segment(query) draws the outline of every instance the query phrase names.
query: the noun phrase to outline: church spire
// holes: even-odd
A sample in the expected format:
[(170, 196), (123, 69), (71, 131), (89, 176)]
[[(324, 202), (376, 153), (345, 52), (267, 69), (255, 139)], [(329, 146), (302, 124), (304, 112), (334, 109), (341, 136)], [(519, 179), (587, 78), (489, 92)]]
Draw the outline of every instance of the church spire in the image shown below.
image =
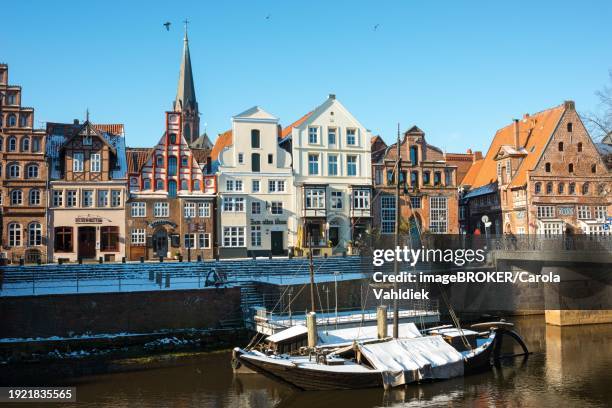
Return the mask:
[(196, 98), (192, 70), (189, 48), (187, 28), (189, 21), (185, 20), (185, 26), (184, 45), (179, 77), (176, 99), (174, 103), (174, 111), (182, 112), (183, 120), (183, 135), (189, 144), (199, 136), (199, 117), (198, 106)]

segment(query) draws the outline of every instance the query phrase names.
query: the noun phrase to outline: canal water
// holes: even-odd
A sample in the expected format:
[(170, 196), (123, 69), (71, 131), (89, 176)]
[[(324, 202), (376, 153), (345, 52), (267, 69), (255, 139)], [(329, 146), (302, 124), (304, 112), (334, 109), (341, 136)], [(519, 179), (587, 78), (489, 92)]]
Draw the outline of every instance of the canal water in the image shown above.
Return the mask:
[(545, 325), (543, 316), (533, 316), (513, 319), (533, 354), (525, 361), (516, 358), (488, 372), (453, 380), (412, 386), (387, 392), (378, 389), (325, 392), (299, 392), (257, 374), (233, 375), (230, 365), (230, 356), (228, 352), (196, 355), (181, 362), (180, 366), (125, 373), (93, 376), (71, 380), (64, 384), (77, 386), (78, 406), (105, 407), (231, 407), (257, 408), (278, 407), (441, 407), (455, 406), (508, 407), (593, 407), (612, 406), (612, 325), (579, 326), (562, 328)]

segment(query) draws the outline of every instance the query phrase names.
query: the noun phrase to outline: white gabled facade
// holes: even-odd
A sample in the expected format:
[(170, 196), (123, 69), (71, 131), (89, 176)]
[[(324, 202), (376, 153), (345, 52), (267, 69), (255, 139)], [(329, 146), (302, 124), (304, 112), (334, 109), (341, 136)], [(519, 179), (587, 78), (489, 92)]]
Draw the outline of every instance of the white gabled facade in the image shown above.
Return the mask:
[(219, 193), (218, 242), (220, 257), (233, 257), (271, 254), (275, 255), (286, 254), (288, 247), (293, 245), (293, 237), (289, 230), (288, 220), (294, 217), (293, 182), (290, 153), (279, 147), (279, 119), (256, 106), (232, 118), (232, 143), (220, 152), (218, 169)]
[(312, 236), (313, 246), (324, 247), (331, 245), (337, 253), (348, 247), (350, 241), (356, 240), (371, 224), (371, 203), (372, 199), (371, 178), (370, 132), (336, 99), (334, 95), (330, 95), (328, 99), (308, 116), (294, 124), (290, 134), (283, 141), (283, 145), (290, 144), (293, 158), (294, 181), (296, 192), (294, 199), (296, 211), (296, 246), (304, 248), (308, 246), (307, 237)]

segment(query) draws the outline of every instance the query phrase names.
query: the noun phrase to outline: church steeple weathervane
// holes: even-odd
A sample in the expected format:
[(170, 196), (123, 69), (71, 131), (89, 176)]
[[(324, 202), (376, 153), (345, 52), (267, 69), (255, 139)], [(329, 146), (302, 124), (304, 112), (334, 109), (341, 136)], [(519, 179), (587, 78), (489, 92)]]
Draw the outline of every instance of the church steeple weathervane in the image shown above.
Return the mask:
[(176, 99), (174, 103), (174, 111), (181, 112), (183, 120), (183, 135), (188, 143), (190, 143), (198, 138), (199, 134), (199, 114), (197, 101), (195, 92), (189, 48), (188, 37), (188, 28), (189, 20), (185, 19), (184, 22), (185, 28), (184, 41), (184, 45), (179, 77)]

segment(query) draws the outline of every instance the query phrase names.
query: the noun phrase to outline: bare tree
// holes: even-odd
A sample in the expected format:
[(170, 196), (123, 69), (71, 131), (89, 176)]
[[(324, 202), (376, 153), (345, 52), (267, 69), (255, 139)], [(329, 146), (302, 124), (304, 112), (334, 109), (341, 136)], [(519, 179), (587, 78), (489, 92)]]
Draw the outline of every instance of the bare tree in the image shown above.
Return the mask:
[(586, 112), (581, 115), (591, 135), (595, 141), (600, 141), (608, 137), (608, 139), (612, 139), (612, 68), (609, 72), (609, 84), (605, 86), (600, 90), (595, 93), (599, 100), (599, 103), (596, 112)]

